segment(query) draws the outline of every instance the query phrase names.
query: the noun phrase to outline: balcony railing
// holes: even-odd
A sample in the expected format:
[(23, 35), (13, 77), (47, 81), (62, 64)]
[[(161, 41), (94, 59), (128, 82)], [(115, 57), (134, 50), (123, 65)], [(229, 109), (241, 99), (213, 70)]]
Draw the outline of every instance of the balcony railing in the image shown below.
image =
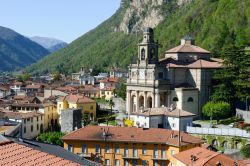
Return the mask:
[(81, 157), (90, 158), (91, 157), (91, 153), (77, 153), (77, 155)]
[(125, 159), (139, 159), (139, 156), (137, 155), (135, 155), (123, 154), (122, 158)]
[(166, 156), (154, 156), (153, 155), (152, 160), (168, 160), (170, 159)]

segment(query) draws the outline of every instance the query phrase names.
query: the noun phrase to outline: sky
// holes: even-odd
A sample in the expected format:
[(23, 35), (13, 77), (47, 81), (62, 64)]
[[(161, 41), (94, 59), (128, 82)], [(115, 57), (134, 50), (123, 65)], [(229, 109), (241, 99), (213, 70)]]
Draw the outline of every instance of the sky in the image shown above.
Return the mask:
[(25, 36), (31, 37), (33, 36), (50, 37), (62, 40), (69, 43), (76, 39), (85, 33), (94, 28), (105, 20), (112, 16), (119, 7), (120, 3), (120, 0), (1, 0), (0, 9), (0, 26), (6, 27), (11, 29)]

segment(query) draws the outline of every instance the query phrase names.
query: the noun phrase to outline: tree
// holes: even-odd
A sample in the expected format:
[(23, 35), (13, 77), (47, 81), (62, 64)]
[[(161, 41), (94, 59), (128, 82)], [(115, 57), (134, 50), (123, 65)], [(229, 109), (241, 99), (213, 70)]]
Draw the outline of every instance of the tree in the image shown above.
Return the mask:
[(37, 139), (39, 140), (37, 141), (40, 141), (50, 143), (56, 145), (63, 146), (63, 141), (61, 139), (65, 134), (66, 133), (58, 132), (47, 132), (40, 134)]
[(208, 102), (203, 106), (202, 111), (202, 112), (205, 116), (210, 117), (216, 117), (217, 119), (218, 122), (219, 118), (221, 118), (229, 115), (230, 113), (230, 104), (225, 102)]
[(122, 82), (120, 86), (115, 92), (116, 94), (124, 100), (126, 99), (126, 85), (123, 83)]
[(246, 144), (248, 145), (243, 146), (240, 151), (240, 154), (246, 158), (249, 158), (250, 156), (250, 144)]
[(61, 74), (60, 73), (56, 73), (54, 74), (53, 75), (53, 81), (57, 81), (61, 80)]
[[(115, 104), (113, 101), (114, 100), (109, 100), (108, 106), (109, 104), (110, 107), (111, 113), (112, 111), (112, 110)], [(106, 121), (108, 127), (109, 120), (110, 118), (109, 113), (107, 117), (106, 115)]]
[(214, 75), (214, 81), (218, 85), (214, 86), (213, 93), (211, 98), (213, 102), (223, 101), (227, 102), (231, 105), (231, 109), (235, 107), (235, 102), (239, 100), (239, 101), (243, 101), (247, 98), (249, 98), (250, 88), (250, 57), (249, 50), (244, 47), (236, 47), (235, 45), (231, 45), (223, 50), (221, 56), (224, 60), (223, 65), (223, 69), (217, 71)]
[(90, 119), (90, 114), (88, 113), (83, 113), (82, 116), (82, 118), (84, 122), (84, 126), (88, 126), (86, 125), (90, 124), (91, 120)]
[(26, 81), (30, 79), (30, 74), (29, 73), (25, 73), (21, 75), (18, 77), (19, 82), (20, 81)]

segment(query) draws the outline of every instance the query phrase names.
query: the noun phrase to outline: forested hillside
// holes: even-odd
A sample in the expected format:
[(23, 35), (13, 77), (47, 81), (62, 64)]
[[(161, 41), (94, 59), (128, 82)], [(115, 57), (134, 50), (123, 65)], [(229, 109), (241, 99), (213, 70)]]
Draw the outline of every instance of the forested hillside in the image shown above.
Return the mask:
[(10, 29), (3, 27), (0, 26), (0, 71), (12, 71), (16, 69), (19, 69), (31, 64), (32, 63), (34, 63), (49, 53), (46, 49), (34, 42)]
[[(179, 44), (182, 37), (188, 34), (196, 38), (196, 44), (212, 52), (214, 56), (219, 56), (221, 50), (231, 44), (238, 46), (250, 46), (250, 0), (196, 0), (182, 1), (181, 5), (179, 0), (165, 1), (160, 5), (149, 5), (155, 3), (159, 4), (159, 0), (150, 0), (144, 3), (143, 10), (133, 6), (133, 11), (127, 25), (129, 28), (147, 17), (147, 11), (156, 10), (165, 18), (155, 27), (155, 37), (161, 45), (160, 51), (161, 55), (167, 49)], [(141, 40), (142, 36), (139, 32), (135, 31), (128, 34), (118, 28), (124, 19), (126, 13), (128, 8), (132, 8), (130, 0), (124, 0), (123, 4), (115, 14), (96, 28), (79, 38), (63, 49), (44, 58), (37, 63), (27, 68), (27, 72), (38, 73), (54, 72), (58, 71), (68, 74), (79, 70), (81, 66), (93, 67), (103, 69), (103, 68), (117, 64), (121, 67), (126, 67), (132, 60), (136, 58), (137, 47), (137, 43)], [(139, 14), (134, 12), (137, 10), (142, 10)]]

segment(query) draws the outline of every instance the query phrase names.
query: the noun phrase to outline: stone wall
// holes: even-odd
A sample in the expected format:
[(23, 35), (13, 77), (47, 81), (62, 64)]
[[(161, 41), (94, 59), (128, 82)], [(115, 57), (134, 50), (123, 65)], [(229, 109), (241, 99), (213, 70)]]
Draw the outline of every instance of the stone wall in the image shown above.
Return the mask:
[(61, 131), (67, 133), (71, 132), (82, 127), (82, 121), (81, 123), (82, 117), (82, 113), (81, 109), (69, 109), (65, 110), (62, 110), (61, 113)]

